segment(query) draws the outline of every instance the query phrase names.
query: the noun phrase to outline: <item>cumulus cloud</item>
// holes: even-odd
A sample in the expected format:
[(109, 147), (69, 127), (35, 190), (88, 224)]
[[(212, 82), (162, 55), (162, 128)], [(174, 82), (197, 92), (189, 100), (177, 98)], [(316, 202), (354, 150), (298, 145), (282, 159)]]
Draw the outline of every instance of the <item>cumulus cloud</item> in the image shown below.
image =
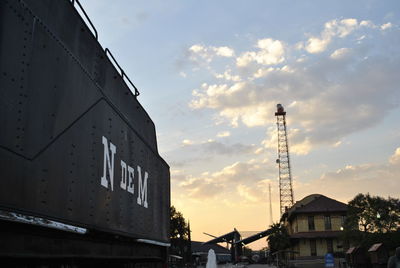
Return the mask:
[[(309, 153), (312, 149), (314, 145), (311, 142), (309, 137), (308, 137), (306, 132), (300, 129), (296, 128), (288, 128), (288, 138), (290, 145), (290, 153), (298, 155), (305, 155)], [(265, 148), (272, 149), (276, 149), (278, 142), (278, 133), (276, 127), (270, 127), (266, 133), (266, 137), (261, 143)]]
[[(198, 98), (196, 98), (190, 102), (190, 107), (195, 109), (204, 108), (218, 108), (222, 107), (225, 103), (229, 105), (236, 105), (234, 106), (240, 105), (241, 101), (236, 98), (237, 94), (239, 94), (245, 90), (246, 84), (241, 82), (238, 82), (231, 86), (227, 84), (216, 84), (208, 85), (207, 83), (203, 83), (200, 90), (193, 90), (192, 95)], [(232, 98), (229, 97), (232, 96)]]
[(192, 178), (190, 179), (185, 181), (180, 184), (180, 186), (186, 193), (188, 197), (196, 199), (211, 198), (217, 195), (222, 192), (225, 188), (226, 186), (211, 179), (197, 178)]
[(237, 82), (241, 81), (241, 77), (238, 75), (232, 75), (231, 72), (232, 72), (231, 69), (226, 70), (223, 74), (215, 74), (215, 77), (220, 79), (224, 79), (228, 81), (232, 81)]
[[(197, 177), (187, 177), (180, 182), (179, 187), (191, 198), (196, 199), (213, 198), (219, 196), (227, 197), (228, 196), (234, 197), (238, 195), (245, 197), (249, 201), (254, 202), (260, 199), (261, 194), (265, 193), (267, 188), (266, 186), (270, 181), (263, 178), (266, 174), (270, 174), (276, 171), (275, 167), (256, 160), (251, 160), (246, 162), (236, 162), (223, 168), (220, 170), (212, 173), (206, 172)], [(209, 188), (209, 193), (207, 190)]]
[(376, 26), (372, 21), (366, 20), (364, 20), (360, 22), (360, 26), (364, 27), (375, 28), (376, 28)]
[(248, 65), (252, 62), (255, 62), (262, 65), (274, 65), (283, 62), (285, 59), (284, 55), (285, 53), (283, 42), (279, 40), (274, 40), (270, 38), (258, 40), (257, 45), (258, 51), (249, 51), (245, 52), (240, 56), (236, 60), (236, 65), (239, 67), (244, 67)]
[(325, 51), (326, 48), (331, 41), (331, 39), (330, 37), (320, 38), (314, 37), (310, 37), (307, 42), (306, 50), (310, 53), (319, 53)]
[(320, 34), (320, 36), (313, 36), (309, 38), (305, 46), (306, 51), (312, 54), (320, 53), (326, 50), (328, 46), (332, 41), (332, 39), (336, 37), (343, 38), (347, 36), (355, 30), (361, 26), (369, 27), (371, 25), (367, 21), (363, 21), (359, 24), (356, 19), (348, 18), (349, 19), (337, 20), (332, 20), (324, 24), (324, 30)]
[(392, 27), (392, 23), (388, 22), (389, 23), (386, 23), (380, 26), (382, 27), (379, 27), (383, 30), (384, 30), (388, 29)]
[[(241, 196), (241, 204), (248, 203), (256, 203), (263, 202), (266, 198), (268, 190), (268, 184), (272, 184), (273, 188), (278, 189), (277, 177), (277, 166), (273, 163), (257, 160), (252, 160), (245, 162), (236, 162), (212, 173), (206, 172), (196, 177), (180, 177), (181, 181), (177, 184), (181, 191), (186, 196), (192, 199), (201, 200), (216, 198), (223, 198), (232, 201), (237, 200), (237, 196)], [(398, 175), (400, 171), (400, 147), (395, 150), (386, 163), (377, 164), (367, 163), (356, 165), (349, 164), (339, 169), (325, 172), (318, 178), (310, 180), (305, 182), (301, 180), (294, 179), (294, 191), (296, 200), (299, 200), (309, 194), (318, 193), (330, 196), (334, 193), (334, 198), (346, 202), (355, 196), (356, 194), (369, 192), (375, 195), (385, 195), (398, 196), (398, 190), (400, 186), (400, 180), (398, 180)], [(181, 175), (181, 171), (177, 171), (173, 174)], [(264, 179), (267, 177), (275, 179)]]
[(226, 46), (217, 47), (211, 46), (206, 46), (199, 44), (195, 44), (190, 47), (187, 52), (188, 52), (188, 59), (194, 62), (199, 62), (203, 61), (207, 63), (210, 63), (216, 56), (230, 58), (228, 57), (232, 57), (236, 54), (235, 53), (233, 49)]
[(270, 73), (271, 72), (275, 70), (275, 68), (271, 67), (267, 68), (259, 68), (253, 75), (254, 78), (259, 78), (264, 77)]
[(212, 47), (212, 49), (216, 54), (216, 55), (224, 57), (233, 57), (234, 55), (234, 50), (226, 46), (222, 46), (224, 47)]
[(229, 137), (231, 135), (229, 131), (224, 131), (217, 133), (217, 137)]
[(351, 50), (348, 48), (341, 48), (336, 50), (329, 56), (333, 59), (340, 59), (344, 57), (349, 54)]
[(398, 197), (398, 190), (400, 186), (400, 180), (397, 178), (400, 171), (400, 148), (397, 148), (394, 154), (390, 157), (388, 162), (380, 164), (367, 163), (358, 165), (347, 165), (335, 171), (325, 172), (320, 178), (307, 182), (295, 182), (295, 188), (299, 199), (311, 193), (320, 193), (329, 196), (333, 193), (335, 193), (335, 197), (346, 202), (354, 197), (357, 193), (365, 193), (369, 192), (374, 195), (378, 195)]
[(389, 160), (390, 164), (395, 165), (399, 165), (400, 163), (400, 147), (396, 149), (395, 153), (391, 156)]
[[(325, 39), (330, 40), (334, 37), (343, 38), (348, 36), (363, 27), (363, 35), (368, 34), (370, 39), (376, 37), (374, 46), (369, 46), (367, 41), (361, 47), (357, 42), (357, 37), (348, 39), (345, 47), (334, 49), (327, 55), (305, 60), (298, 61), (299, 58), (304, 59), (303, 55), (293, 58), (282, 67), (275, 66), (257, 67), (251, 75), (247, 77), (242, 76), (240, 81), (226, 81), (222, 83), (203, 83), (201, 87), (193, 91), (193, 97), (190, 103), (191, 109), (210, 109), (216, 112), (215, 117), (220, 122), (225, 122), (234, 127), (252, 127), (265, 126), (275, 122), (274, 112), (276, 103), (284, 102), (288, 112), (290, 142), (293, 152), (300, 154), (307, 154), (318, 145), (325, 145), (332, 146), (349, 134), (369, 128), (379, 123), (386, 114), (400, 106), (400, 93), (398, 86), (400, 79), (396, 72), (400, 66), (399, 52), (387, 56), (385, 51), (373, 48), (380, 42), (386, 46), (388, 44), (380, 34), (381, 29), (374, 27), (372, 22), (366, 21), (359, 22), (354, 19), (342, 19), (327, 22), (321, 35)], [(245, 65), (255, 61), (258, 51), (247, 51), (239, 57), (242, 61), (239, 65)], [(258, 40), (256, 47), (261, 50), (268, 48), (277, 40), (267, 39)], [(227, 66), (227, 75), (234, 71), (234, 66)], [(400, 52), (398, 46), (393, 45), (389, 49)]]

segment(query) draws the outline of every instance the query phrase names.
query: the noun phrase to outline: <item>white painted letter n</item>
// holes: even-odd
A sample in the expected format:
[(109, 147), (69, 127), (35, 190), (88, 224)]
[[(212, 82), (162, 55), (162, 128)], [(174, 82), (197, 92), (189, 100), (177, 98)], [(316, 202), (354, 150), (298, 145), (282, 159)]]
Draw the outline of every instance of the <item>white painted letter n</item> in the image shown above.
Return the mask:
[[(116, 146), (110, 142), (110, 146), (108, 146), (108, 141), (106, 140), (108, 139), (103, 136), (102, 138), (102, 142), (104, 147), (104, 152), (103, 171), (103, 175), (101, 178), (101, 185), (105, 187), (106, 188), (108, 188), (109, 183), (110, 185), (111, 191), (113, 191), (113, 187), (114, 167), (114, 156), (116, 152)], [(107, 180), (107, 179), (107, 168), (108, 166), (109, 180)], [(111, 158), (110, 155), (110, 150), (111, 152)]]

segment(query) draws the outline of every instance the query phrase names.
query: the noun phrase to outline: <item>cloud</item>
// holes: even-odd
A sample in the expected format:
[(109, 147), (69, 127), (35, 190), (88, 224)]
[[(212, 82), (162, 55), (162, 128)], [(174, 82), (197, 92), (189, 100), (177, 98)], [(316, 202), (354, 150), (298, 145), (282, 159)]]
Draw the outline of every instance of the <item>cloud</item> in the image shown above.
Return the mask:
[(245, 145), (238, 143), (233, 144), (231, 145), (227, 145), (223, 143), (215, 141), (211, 141), (204, 143), (201, 145), (201, 149), (206, 152), (211, 153), (219, 154), (222, 155), (226, 155), (243, 154), (252, 152), (254, 148), (254, 146), (249, 145)]
[(367, 163), (358, 165), (348, 165), (335, 171), (326, 172), (319, 178), (305, 183), (297, 181), (295, 183), (295, 193), (298, 200), (307, 195), (313, 193), (319, 193), (329, 196), (335, 193), (335, 198), (346, 202), (354, 197), (357, 193), (366, 193), (368, 192), (375, 195), (399, 197), (398, 190), (400, 186), (400, 180), (397, 178), (400, 171), (400, 146), (389, 159), (388, 163), (378, 164)]
[(232, 81), (237, 82), (241, 81), (241, 77), (238, 75), (232, 75), (231, 72), (233, 72), (229, 69), (227, 70), (222, 74), (215, 74), (215, 77), (220, 79), (224, 79), (228, 81)]
[[(186, 150), (190, 150), (192, 152), (196, 151), (200, 151), (207, 154), (208, 157), (211, 154), (227, 155), (242, 154), (246, 154), (252, 152), (254, 149), (254, 145), (245, 145), (240, 143), (228, 144), (224, 143), (210, 139), (207, 141), (199, 143), (195, 143), (189, 140), (184, 140), (183, 143)], [(231, 134), (228, 132), (223, 132), (218, 136), (222, 137), (226, 137)]]
[(259, 188), (252, 187), (241, 184), (240, 183), (237, 187), (237, 191), (239, 195), (240, 196), (246, 200), (251, 202), (255, 202), (259, 201), (260, 196), (260, 192), (261, 192)]
[(224, 57), (233, 57), (234, 55), (234, 50), (226, 46), (222, 46), (224, 47), (212, 47), (212, 49), (216, 54), (216, 55)]
[[(313, 146), (307, 134), (300, 129), (296, 128), (291, 128), (287, 130), (288, 132), (288, 140), (290, 144), (290, 153), (298, 155), (306, 155), (312, 150)], [(276, 150), (278, 143), (278, 132), (276, 127), (270, 127), (266, 133), (266, 137), (261, 143), (265, 148), (272, 149)]]
[[(295, 57), (285, 59), (285, 66), (259, 66), (247, 77), (242, 75), (240, 81), (208, 82), (192, 92), (193, 97), (189, 105), (193, 109), (208, 109), (215, 112), (214, 116), (219, 123), (225, 123), (235, 127), (262, 127), (275, 122), (275, 105), (282, 102), (288, 113), (287, 118), (291, 150), (297, 154), (306, 154), (315, 148), (322, 145), (332, 146), (348, 135), (371, 127), (379, 123), (389, 113), (400, 106), (400, 93), (398, 86), (400, 79), (396, 72), (400, 67), (399, 51), (399, 47), (384, 38), (393, 38), (395, 32), (382, 36), (380, 28), (374, 27), (372, 22), (364, 21), (358, 23), (355, 19), (331, 20), (326, 23), (321, 36), (330, 40), (334, 37), (345, 38), (363, 27), (363, 35), (368, 35), (368, 39), (361, 45), (357, 42), (358, 36), (346, 40), (346, 45), (332, 50), (327, 54), (307, 59), (301, 54)], [(259, 51), (247, 51), (239, 57), (243, 62), (238, 65), (257, 64), (256, 56)], [(267, 38), (258, 40), (256, 47), (261, 50), (266, 48), (276, 41)], [(227, 65), (226, 70), (227, 74), (240, 71), (242, 67)], [(385, 52), (391, 51), (390, 56)], [(342, 43), (335, 43), (336, 46)]]
[[(268, 184), (272, 184), (273, 189), (279, 189), (277, 180), (264, 179), (267, 177), (272, 178), (276, 178), (277, 168), (275, 164), (264, 160), (258, 160), (254, 159), (246, 162), (236, 162), (212, 173), (206, 172), (196, 177), (188, 176), (182, 176), (182, 170), (177, 170), (172, 172), (173, 176), (179, 176), (180, 182), (178, 182), (176, 191), (193, 200), (203, 201), (211, 199), (225, 199), (228, 203), (236, 201), (239, 196), (241, 205), (264, 202), (267, 196)], [(296, 201), (310, 194), (319, 193), (346, 202), (354, 197), (357, 193), (365, 193), (369, 192), (375, 195), (392, 196), (397, 197), (400, 184), (398, 177), (400, 170), (400, 146), (388, 159), (386, 163), (378, 164), (367, 163), (356, 165), (349, 164), (343, 167), (333, 171), (326, 171), (318, 178), (304, 182), (305, 181), (294, 179), (294, 190)]]
[(254, 78), (258, 78), (265, 77), (269, 73), (275, 70), (275, 68), (271, 67), (267, 68), (259, 68), (253, 75)]
[(181, 183), (180, 186), (186, 193), (188, 197), (196, 199), (211, 198), (217, 195), (222, 192), (225, 188), (225, 185), (214, 181), (210, 179), (196, 178), (192, 178), (188, 180)]
[(382, 27), (379, 27), (383, 30), (386, 30), (392, 27), (393, 26), (392, 23), (388, 22), (389, 23), (386, 23), (380, 26)]
[(389, 160), (390, 164), (395, 165), (396, 165), (400, 164), (400, 147), (396, 149), (395, 153), (391, 156)]
[(331, 41), (331, 39), (330, 37), (320, 38), (312, 37), (308, 39), (306, 49), (309, 53), (318, 53), (323, 52)]
[(332, 20), (327, 22), (324, 26), (324, 30), (321, 32), (319, 37), (313, 36), (309, 38), (305, 46), (306, 51), (312, 54), (320, 53), (326, 50), (328, 46), (332, 41), (334, 37), (344, 38), (357, 29), (361, 26), (372, 27), (371, 23), (367, 21), (362, 21), (359, 25), (357, 20), (352, 18), (347, 19), (339, 20)]
[[(264, 202), (268, 193), (268, 184), (272, 184), (273, 189), (280, 189), (276, 180), (265, 179), (265, 177), (276, 178), (277, 169), (274, 163), (257, 160), (252, 160), (245, 162), (236, 162), (212, 173), (206, 172), (196, 177), (188, 176), (184, 177), (181, 170), (173, 171), (174, 176), (179, 176), (180, 180), (176, 190), (188, 198), (201, 201), (218, 198), (222, 198), (230, 202), (234, 202), (239, 195), (241, 205), (248, 203), (257, 203)], [(376, 164), (368, 163), (356, 165), (348, 165), (334, 171), (328, 171), (324, 173), (318, 178), (305, 182), (300, 180), (294, 179), (294, 190), (296, 201), (310, 194), (317, 193), (323, 194), (345, 202), (353, 198), (356, 194), (369, 192), (375, 195), (389, 195), (397, 197), (400, 184), (398, 177), (400, 170), (400, 147), (395, 150), (393, 155), (389, 157), (388, 162), (380, 164)]]
[(232, 57), (236, 54), (235, 53), (233, 49), (226, 46), (217, 47), (211, 46), (206, 46), (199, 44), (195, 44), (190, 47), (187, 51), (187, 55), (186, 55), (190, 61), (200, 63), (202, 62), (209, 63), (216, 57), (223, 57), (227, 58)]
[(339, 59), (343, 58), (350, 53), (351, 50), (348, 48), (341, 48), (336, 50), (329, 56), (333, 59)]
[(182, 142), (183, 145), (189, 145), (193, 144), (193, 141), (192, 141), (188, 139), (184, 139)]
[(223, 132), (219, 132), (217, 135), (217, 137), (229, 137), (231, 135), (229, 131), (221, 131)]
[[(223, 104), (238, 106), (240, 105), (241, 101), (236, 98), (237, 94), (241, 92), (246, 88), (246, 83), (238, 82), (230, 86), (227, 84), (216, 84), (208, 85), (207, 83), (203, 83), (200, 90), (193, 90), (192, 95), (197, 97), (191, 101), (189, 105), (192, 109), (209, 108), (219, 108), (225, 105)], [(232, 96), (232, 98), (229, 97)]]
[(244, 197), (246, 196), (247, 201), (254, 202), (261, 199), (267, 189), (266, 184), (271, 181), (263, 179), (266, 174), (275, 173), (276, 171), (276, 167), (256, 160), (251, 160), (247, 162), (236, 162), (221, 169), (221, 170), (211, 173), (206, 172), (197, 177), (187, 177), (180, 182), (178, 186), (186, 195), (192, 199), (200, 200), (214, 198), (221, 196), (230, 200), (235, 200), (237, 195)]
[(248, 65), (252, 62), (255, 62), (262, 65), (274, 65), (283, 62), (285, 59), (284, 55), (285, 51), (284, 46), (282, 42), (278, 40), (274, 40), (270, 38), (258, 40), (257, 45), (258, 51), (249, 51), (245, 52), (240, 56), (236, 60), (236, 65), (239, 67), (244, 67)]
[(372, 28), (376, 28), (376, 26), (372, 21), (366, 20), (364, 20), (360, 22), (360, 26), (365, 27)]

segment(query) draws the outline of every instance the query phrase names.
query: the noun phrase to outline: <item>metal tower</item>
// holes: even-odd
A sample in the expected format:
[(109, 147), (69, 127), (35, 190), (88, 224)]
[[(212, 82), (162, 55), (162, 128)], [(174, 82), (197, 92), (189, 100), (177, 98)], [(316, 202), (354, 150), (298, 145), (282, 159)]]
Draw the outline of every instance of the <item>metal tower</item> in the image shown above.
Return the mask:
[(277, 103), (277, 112), (274, 114), (277, 118), (278, 142), (278, 158), (276, 161), (279, 165), (279, 175), (280, 197), (280, 207), (281, 217), (286, 211), (286, 210), (292, 206), (294, 202), (294, 197), (293, 192), (291, 172), (290, 164), (289, 151), (285, 118), (286, 114), (282, 105)]

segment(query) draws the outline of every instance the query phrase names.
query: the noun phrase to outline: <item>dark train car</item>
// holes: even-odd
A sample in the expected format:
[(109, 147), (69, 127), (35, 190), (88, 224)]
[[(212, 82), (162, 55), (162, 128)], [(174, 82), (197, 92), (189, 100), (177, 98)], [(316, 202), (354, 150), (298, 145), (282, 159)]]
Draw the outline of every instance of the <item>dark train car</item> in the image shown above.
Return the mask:
[(158, 154), (154, 124), (137, 99), (138, 91), (107, 49), (103, 49), (97, 39), (97, 32), (78, 1), (56, 0), (0, 0), (0, 253), (0, 266), (6, 262), (26, 267), (52, 264), (67, 267), (88, 267), (107, 264), (111, 267), (158, 267), (166, 264), (169, 242), (170, 177), (168, 164)]

